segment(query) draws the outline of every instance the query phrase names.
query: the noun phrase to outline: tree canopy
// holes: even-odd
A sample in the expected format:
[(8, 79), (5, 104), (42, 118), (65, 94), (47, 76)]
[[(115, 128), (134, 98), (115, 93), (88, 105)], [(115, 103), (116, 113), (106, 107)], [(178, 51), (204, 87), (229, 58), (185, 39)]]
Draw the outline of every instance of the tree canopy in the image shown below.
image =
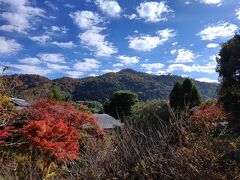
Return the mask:
[(237, 117), (240, 117), (240, 113), (239, 109), (240, 105), (240, 35), (236, 34), (234, 37), (222, 45), (222, 49), (220, 51), (219, 56), (217, 60), (218, 65), (216, 70), (219, 74), (220, 83), (221, 83), (219, 91), (219, 100), (223, 105), (226, 110), (232, 113)]
[(188, 107), (190, 108), (196, 106), (198, 106), (201, 102), (201, 98), (200, 93), (199, 93), (197, 88), (196, 87), (190, 79), (186, 78), (181, 85), (179, 82), (176, 82), (170, 94), (170, 106), (176, 109), (183, 109), (184, 107)]
[(137, 101), (138, 103), (138, 95), (135, 93), (131, 91), (127, 90), (119, 90), (121, 91), (116, 91), (110, 99), (110, 101), (105, 104), (104, 107), (104, 111), (114, 117), (118, 119), (120, 118), (122, 121), (125, 116), (130, 115), (131, 108)]

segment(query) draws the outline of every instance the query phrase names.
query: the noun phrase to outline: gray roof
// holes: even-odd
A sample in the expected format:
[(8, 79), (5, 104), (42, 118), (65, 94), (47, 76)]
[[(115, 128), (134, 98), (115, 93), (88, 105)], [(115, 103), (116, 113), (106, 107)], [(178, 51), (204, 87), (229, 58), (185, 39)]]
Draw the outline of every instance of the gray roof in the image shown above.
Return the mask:
[[(117, 127), (121, 127), (123, 126), (123, 122), (122, 124), (119, 120), (117, 120), (111, 116), (106, 114), (93, 114), (93, 115), (97, 120), (97, 124), (101, 127), (99, 128), (106, 129), (113, 129)], [(82, 127), (87, 128), (88, 128), (88, 125), (85, 125)]]
[(30, 103), (23, 99), (14, 98), (10, 98), (11, 102), (15, 104), (17, 106), (25, 107), (30, 106)]

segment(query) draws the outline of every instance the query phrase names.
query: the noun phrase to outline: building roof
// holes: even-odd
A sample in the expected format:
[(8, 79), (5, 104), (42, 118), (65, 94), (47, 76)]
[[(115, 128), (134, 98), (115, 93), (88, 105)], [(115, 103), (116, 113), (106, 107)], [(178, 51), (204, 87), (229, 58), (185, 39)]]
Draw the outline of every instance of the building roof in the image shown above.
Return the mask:
[(23, 99), (14, 98), (10, 98), (11, 102), (15, 104), (14, 105), (22, 107), (25, 107), (30, 106), (30, 103)]
[(119, 120), (117, 120), (111, 116), (106, 114), (96, 114), (92, 115), (96, 118), (97, 118), (97, 122), (100, 127), (104, 129), (113, 129), (117, 127), (121, 127), (123, 126), (123, 122), (122, 124)]

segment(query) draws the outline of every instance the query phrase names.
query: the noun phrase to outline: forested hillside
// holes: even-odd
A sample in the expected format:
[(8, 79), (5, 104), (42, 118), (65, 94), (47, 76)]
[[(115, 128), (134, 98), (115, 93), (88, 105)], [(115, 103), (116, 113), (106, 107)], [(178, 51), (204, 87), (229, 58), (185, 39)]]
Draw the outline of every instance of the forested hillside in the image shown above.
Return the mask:
[[(5, 76), (8, 82), (12, 82), (11, 86), (14, 86), (16, 96), (32, 100), (40, 98), (44, 98), (49, 97), (54, 88), (59, 89), (64, 99), (69, 100), (93, 100), (104, 101), (110, 97), (113, 93), (118, 90), (125, 89), (130, 90), (136, 92), (141, 100), (162, 99), (168, 99), (171, 90), (173, 86), (176, 81), (182, 82), (184, 79), (183, 77), (172, 75), (152, 75), (141, 72), (137, 72), (133, 70), (129, 69), (125, 69), (120, 71), (116, 73), (108, 73), (100, 76), (94, 77), (89, 77), (81, 79), (75, 79), (66, 77), (58, 79), (52, 80), (36, 75), (17, 75)], [(218, 85), (214, 83), (207, 83), (196, 81), (195, 82), (196, 85), (204, 99), (212, 98), (216, 98), (216, 90)]]

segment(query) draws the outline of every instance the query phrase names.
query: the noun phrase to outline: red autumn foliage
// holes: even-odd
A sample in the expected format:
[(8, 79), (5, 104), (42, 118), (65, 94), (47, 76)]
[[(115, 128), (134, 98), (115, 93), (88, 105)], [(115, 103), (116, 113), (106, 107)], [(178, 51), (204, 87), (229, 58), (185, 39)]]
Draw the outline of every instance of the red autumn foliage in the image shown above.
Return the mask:
[(78, 150), (79, 146), (78, 142), (79, 138), (77, 130), (72, 126), (71, 125), (67, 125), (62, 119), (57, 120), (50, 117), (47, 118), (43, 120), (31, 120), (22, 130), (26, 137), (28, 141), (29, 141), (38, 148), (45, 152), (47, 152), (51, 154), (55, 159), (61, 160), (70, 159), (74, 159), (78, 157)]
[(223, 109), (222, 107), (214, 106), (212, 107), (210, 107), (199, 110), (195, 110), (189, 120), (190, 123), (198, 127), (205, 128), (209, 129), (214, 128), (214, 124), (218, 122), (221, 122), (225, 120), (227, 116), (227, 114)]
[(13, 131), (14, 127), (12, 126), (6, 126), (1, 130), (0, 131), (0, 144), (4, 144), (4, 141), (3, 140), (9, 136), (11, 132), (12, 129)]
[(96, 120), (91, 114), (81, 111), (80, 111), (74, 107), (74, 106), (67, 102), (58, 102), (51, 100), (41, 100), (37, 102), (36, 102), (34, 106), (27, 109), (25, 113), (28, 118), (31, 119), (38, 120), (42, 120), (48, 118), (48, 116), (50, 116), (54, 119), (62, 119), (65, 123), (69, 125), (73, 125), (74, 127), (79, 128), (84, 124), (88, 124), (96, 128), (97, 128), (96, 124)]
[(79, 143), (80, 138), (78, 135), (78, 131), (85, 123), (96, 129), (97, 134), (100, 131), (95, 123), (96, 119), (92, 115), (78, 110), (73, 106), (69, 103), (65, 102), (58, 102), (50, 100), (41, 100), (35, 103), (37, 104), (25, 110), (25, 116), (29, 118), (28, 123), (23, 127), (22, 132), (29, 142), (39, 149), (52, 155), (54, 158), (59, 160), (74, 159), (78, 157), (78, 153)]

